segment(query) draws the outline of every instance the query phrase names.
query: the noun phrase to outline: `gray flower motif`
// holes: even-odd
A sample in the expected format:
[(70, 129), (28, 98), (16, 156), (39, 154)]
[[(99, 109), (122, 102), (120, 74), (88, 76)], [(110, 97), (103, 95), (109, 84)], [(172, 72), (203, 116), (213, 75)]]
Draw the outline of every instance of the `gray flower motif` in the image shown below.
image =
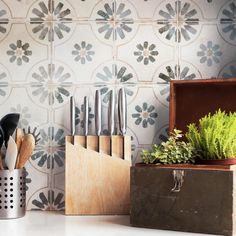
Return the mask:
[(4, 97), (5, 95), (6, 97), (6, 91), (5, 93), (4, 88), (8, 87), (9, 84), (7, 84), (9, 83), (3, 80), (7, 79), (7, 74), (4, 72), (0, 72), (0, 96)]
[(31, 114), (29, 112), (29, 108), (25, 106), (21, 106), (20, 104), (17, 104), (16, 107), (12, 107), (11, 110), (11, 112), (15, 113), (19, 113), (20, 115), (20, 119), (18, 125), (19, 128), (22, 128), (28, 126), (29, 122), (30, 117), (31, 119)]
[(31, 180), (33, 179), (29, 178), (29, 174), (26, 170), (25, 180), (26, 186), (26, 190), (27, 192), (29, 188), (27, 184), (29, 184), (33, 181)]
[(64, 148), (65, 144), (65, 134), (63, 129), (59, 128), (58, 129), (54, 127), (48, 127), (48, 130), (42, 129), (40, 131), (40, 140), (38, 144), (37, 148), (31, 158), (33, 161), (37, 161), (37, 165), (41, 167), (45, 166), (48, 169), (54, 169), (56, 164), (59, 168), (64, 166), (65, 152)]
[(222, 28), (223, 33), (228, 34), (229, 34), (229, 39), (231, 40), (235, 40), (236, 38), (236, 4), (234, 0), (233, 2), (229, 3), (228, 7), (230, 8), (228, 9), (223, 9), (222, 14), (223, 15), (221, 19), (220, 18), (220, 22), (223, 26), (223, 30)]
[(29, 58), (32, 54), (32, 51), (30, 50), (29, 49), (30, 46), (29, 43), (27, 43), (23, 44), (21, 40), (17, 40), (16, 44), (12, 43), (9, 46), (11, 50), (9, 50), (7, 51), (7, 55), (10, 56), (10, 62), (12, 63), (16, 61), (17, 65), (20, 66), (21, 66), (23, 62), (27, 63), (29, 62)]
[(83, 40), (79, 46), (79, 44), (75, 44), (74, 46), (75, 50), (72, 51), (72, 56), (73, 54), (75, 56), (74, 60), (77, 62), (81, 61), (81, 64), (85, 64), (87, 60), (89, 62), (93, 61), (92, 60), (92, 56), (96, 53), (90, 49), (92, 49), (92, 45), (90, 44), (86, 44), (85, 40), (84, 42)]
[(135, 47), (139, 50), (134, 52), (134, 55), (137, 56), (137, 62), (144, 62), (144, 65), (148, 65), (149, 63), (150, 60), (152, 63), (155, 62), (155, 58), (158, 54), (158, 51), (153, 49), (157, 48), (155, 44), (148, 45), (150, 44), (146, 41), (142, 44), (144, 45), (140, 44), (139, 44)]
[(62, 39), (64, 37), (63, 33), (69, 33), (71, 29), (70, 28), (66, 23), (71, 22), (72, 18), (68, 16), (71, 14), (71, 10), (67, 8), (66, 10), (63, 3), (64, 2), (59, 2), (55, 7), (55, 1), (53, 0), (48, 0), (48, 5), (47, 7), (43, 1), (38, 2), (38, 7), (33, 8), (32, 13), (35, 16), (30, 18), (30, 24), (34, 25), (36, 27), (33, 27), (32, 31), (34, 34), (38, 34), (38, 39), (43, 40), (47, 37), (49, 42), (54, 41), (54, 39), (55, 35), (56, 35), (58, 39)]
[(179, 77), (180, 80), (192, 80), (196, 78), (196, 74), (191, 72), (189, 67), (187, 66), (186, 65), (183, 69), (179, 66), (177, 65), (173, 68), (170, 67), (172, 66), (167, 66), (166, 69), (166, 73), (161, 73), (160, 72), (159, 77), (167, 85), (162, 89), (161, 89), (160, 93), (162, 96), (166, 96), (166, 101), (169, 102), (169, 82), (172, 80), (174, 80)]
[(200, 59), (200, 63), (207, 63), (207, 66), (211, 67), (213, 64), (214, 61), (216, 64), (220, 62), (220, 59), (218, 59), (222, 56), (222, 52), (220, 50), (220, 45), (216, 44), (212, 44), (214, 43), (212, 41), (208, 41), (206, 45), (202, 44), (200, 46), (201, 51), (198, 51), (197, 54), (198, 57), (202, 57)]
[(6, 16), (5, 15), (7, 14), (6, 10), (2, 9), (0, 9), (0, 33), (5, 34), (7, 30), (6, 27), (3, 27), (9, 23), (9, 19), (4, 17)]
[(131, 10), (126, 8), (125, 4), (121, 3), (117, 6), (116, 2), (115, 1), (110, 5), (107, 3), (104, 4), (104, 10), (99, 10), (96, 14), (100, 17), (96, 19), (97, 24), (102, 25), (98, 28), (98, 32), (101, 34), (105, 33), (104, 34), (104, 38), (108, 40), (112, 35), (113, 40), (117, 40), (117, 38), (124, 39), (126, 33), (130, 33), (132, 30), (131, 26), (134, 22), (134, 21), (131, 17)]
[[(103, 71), (102, 73), (100, 72), (96, 74), (96, 77), (98, 81), (101, 81), (102, 85), (101, 84), (102, 88), (100, 90), (101, 94), (103, 97), (103, 101), (104, 103), (108, 103), (111, 90), (106, 84), (104, 87), (103, 83), (115, 83), (113, 84), (119, 83), (126, 84), (124, 83), (129, 83), (129, 81), (133, 78), (133, 74), (130, 72), (129, 71), (127, 72), (128, 69), (124, 66), (119, 67), (115, 64), (114, 63), (111, 67), (105, 66), (103, 67)], [(126, 95), (131, 96), (133, 95), (133, 91), (127, 87), (126, 86), (125, 91)]]
[(65, 205), (64, 198), (64, 194), (61, 192), (60, 192), (56, 194), (56, 192), (52, 190), (49, 190), (46, 195), (44, 192), (40, 192), (38, 196), (39, 198), (39, 200), (35, 199), (32, 201), (32, 204), (37, 208), (41, 210), (63, 210)]
[[(76, 125), (80, 125), (81, 128), (84, 128), (84, 122), (82, 118), (81, 120), (81, 113), (85, 112), (84, 111), (84, 104), (83, 106), (82, 104), (80, 109), (77, 107), (75, 107), (75, 123)], [(94, 119), (94, 114), (91, 113), (91, 107), (89, 107), (89, 113), (88, 120), (89, 118), (88, 124), (90, 125), (92, 122), (93, 117)]]
[(193, 27), (199, 24), (199, 20), (200, 19), (196, 18), (197, 13), (197, 10), (192, 8), (191, 4), (189, 3), (184, 3), (184, 4), (180, 1), (175, 1), (175, 2), (171, 4), (171, 3), (166, 4), (166, 10), (161, 10), (160, 9), (159, 14), (163, 19), (156, 21), (160, 25), (164, 25), (159, 30), (160, 35), (161, 34), (166, 34), (165, 38), (170, 41), (174, 36), (174, 41), (176, 42), (180, 42), (183, 40), (188, 41), (191, 39), (191, 35), (193, 35), (197, 34), (197, 30)]
[(158, 115), (157, 114), (155, 111), (155, 107), (153, 105), (147, 106), (149, 105), (145, 102), (141, 105), (143, 106), (136, 105), (135, 107), (135, 111), (136, 109), (137, 113), (133, 113), (132, 116), (135, 120), (136, 118), (135, 123), (136, 125), (140, 125), (142, 122), (142, 127), (145, 128), (147, 128), (149, 123), (149, 125), (154, 125), (155, 123), (155, 121)]
[(38, 67), (38, 72), (34, 72), (31, 77), (37, 82), (33, 82), (29, 85), (32, 87), (33, 91), (32, 90), (32, 95), (36, 97), (39, 97), (39, 101), (40, 103), (44, 103), (47, 98), (48, 102), (48, 105), (52, 105), (56, 102), (60, 103), (59, 104), (63, 103), (65, 98), (70, 96), (70, 92), (65, 88), (72, 85), (73, 84), (69, 82), (65, 82), (71, 77), (71, 74), (67, 72), (64, 72), (65, 68), (62, 66), (55, 67), (57, 66), (53, 64), (49, 64), (47, 69), (43, 66)]

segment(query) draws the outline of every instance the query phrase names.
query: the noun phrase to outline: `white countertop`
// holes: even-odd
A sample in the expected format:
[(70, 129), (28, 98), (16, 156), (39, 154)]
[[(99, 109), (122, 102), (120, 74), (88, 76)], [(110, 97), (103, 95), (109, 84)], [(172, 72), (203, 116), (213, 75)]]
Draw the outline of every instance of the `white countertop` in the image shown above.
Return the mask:
[(99, 236), (145, 236), (153, 236), (166, 235), (185, 236), (202, 235), (200, 234), (195, 234), (179, 232), (158, 230), (152, 229), (137, 228), (129, 226), (129, 216), (65, 216), (63, 212), (54, 212), (32, 211), (28, 211), (24, 217), (19, 219), (7, 220), (0, 220), (0, 235), (3, 236), (90, 236), (94, 235)]

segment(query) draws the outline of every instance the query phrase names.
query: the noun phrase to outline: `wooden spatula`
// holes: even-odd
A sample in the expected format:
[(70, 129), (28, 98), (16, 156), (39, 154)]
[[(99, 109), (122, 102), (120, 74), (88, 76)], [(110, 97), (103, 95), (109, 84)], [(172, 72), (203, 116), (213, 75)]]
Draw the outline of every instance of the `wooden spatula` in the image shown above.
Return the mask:
[(23, 168), (25, 164), (32, 154), (35, 147), (35, 139), (33, 135), (31, 134), (25, 134), (23, 137), (22, 143), (21, 144), (20, 151), (17, 158), (16, 168), (18, 169)]

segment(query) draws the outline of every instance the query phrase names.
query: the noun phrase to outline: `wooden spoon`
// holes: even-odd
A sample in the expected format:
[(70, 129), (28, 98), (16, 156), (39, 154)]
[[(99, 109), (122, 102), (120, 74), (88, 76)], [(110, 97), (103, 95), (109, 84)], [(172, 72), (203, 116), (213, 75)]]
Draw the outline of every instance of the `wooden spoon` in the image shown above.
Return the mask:
[(6, 165), (10, 171), (14, 170), (16, 164), (17, 154), (17, 146), (13, 138), (11, 137), (13, 136), (10, 136), (8, 141), (6, 153), (5, 160)]
[(19, 154), (20, 149), (24, 134), (23, 130), (19, 128), (17, 128), (15, 132), (15, 140), (17, 147), (18, 152)]
[(25, 134), (22, 141), (20, 151), (18, 155), (16, 167), (18, 169), (23, 168), (25, 164), (32, 154), (35, 147), (35, 139), (33, 135), (31, 134)]

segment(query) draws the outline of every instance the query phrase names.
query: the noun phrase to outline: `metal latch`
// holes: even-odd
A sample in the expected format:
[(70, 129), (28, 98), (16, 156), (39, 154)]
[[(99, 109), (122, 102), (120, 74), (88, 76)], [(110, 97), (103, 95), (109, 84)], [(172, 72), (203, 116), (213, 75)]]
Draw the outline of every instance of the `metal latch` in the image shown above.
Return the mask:
[(184, 181), (184, 170), (173, 170), (172, 174), (173, 174), (174, 183), (174, 187), (171, 190), (171, 192), (180, 192), (182, 186)]

